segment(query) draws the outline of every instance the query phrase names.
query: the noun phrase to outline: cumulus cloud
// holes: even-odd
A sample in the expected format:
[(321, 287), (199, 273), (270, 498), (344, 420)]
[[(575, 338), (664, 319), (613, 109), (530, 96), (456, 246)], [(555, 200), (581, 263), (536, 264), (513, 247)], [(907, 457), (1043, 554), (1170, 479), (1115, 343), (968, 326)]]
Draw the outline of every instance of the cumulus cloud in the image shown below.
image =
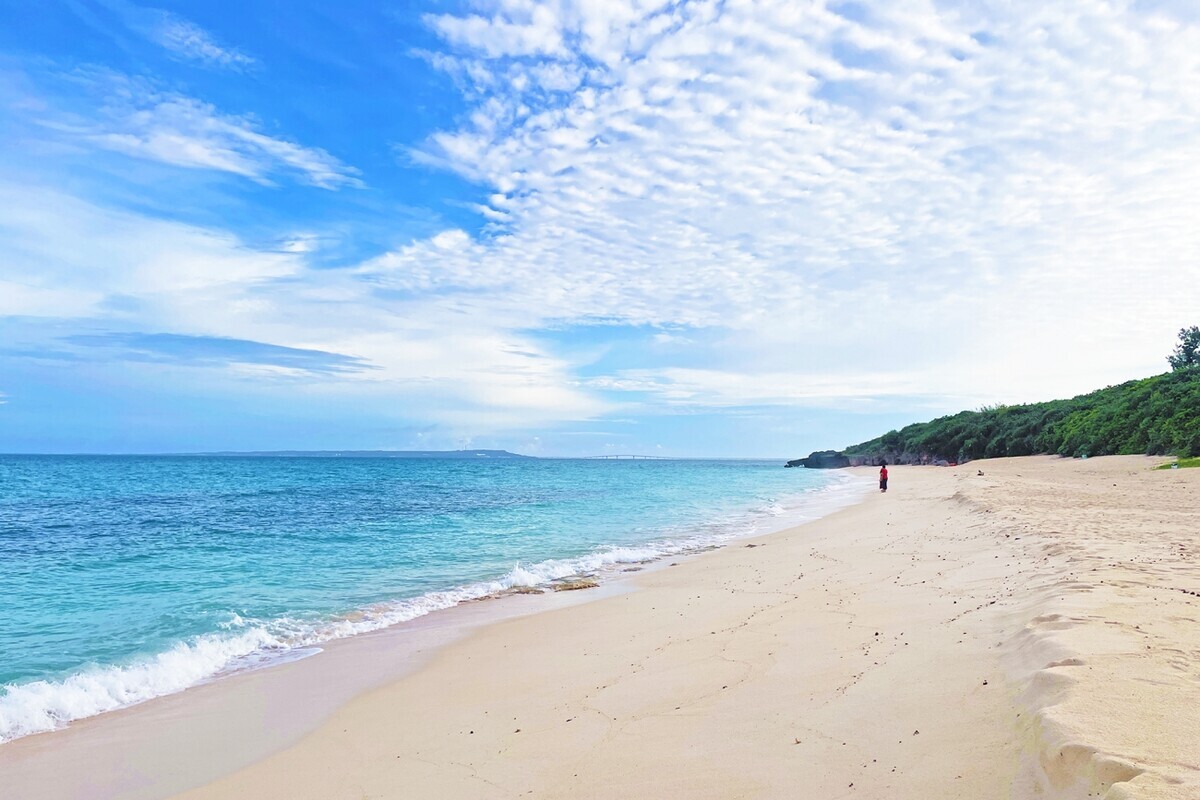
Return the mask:
[[(907, 1), (884, 6), (776, 0), (677, 3), (490, 0), (466, 15), (429, 18), (448, 46), (438, 62), (465, 82), (475, 107), (462, 126), (433, 135), (417, 155), (489, 187), (483, 236), (451, 231), (374, 259), (361, 272), (380, 287), (437, 298), (485, 292), (494, 308), (555, 324), (597, 320), (726, 330), (709, 374), (657, 373), (690, 396), (723, 404), (732, 371), (743, 375), (739, 401), (791, 402), (795, 394), (768, 391), (786, 375), (889, 374), (901, 363), (911, 367), (898, 386), (952, 394), (974, 380), (973, 391), (1008, 399), (1074, 391), (1158, 369), (1163, 342), (1200, 304), (1193, 268), (1200, 254), (1200, 194), (1200, 27), (1165, 6), (1084, 1), (1067, 8), (1040, 3)], [(1116, 331), (1111, 313), (1128, 320)]]
[(427, 23), (451, 43), (481, 50), (490, 57), (553, 54), (564, 53), (559, 21), (551, 6), (522, 3), (509, 5), (499, 15), (488, 17), (473, 15), (462, 17), (450, 15), (426, 15)]

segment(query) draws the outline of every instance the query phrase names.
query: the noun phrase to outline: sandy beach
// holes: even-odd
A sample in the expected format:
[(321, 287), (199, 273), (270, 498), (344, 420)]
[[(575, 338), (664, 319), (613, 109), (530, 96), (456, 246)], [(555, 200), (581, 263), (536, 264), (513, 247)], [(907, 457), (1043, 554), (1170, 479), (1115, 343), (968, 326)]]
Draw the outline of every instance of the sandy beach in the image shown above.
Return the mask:
[[(381, 650), (382, 639), (211, 686), (0, 747), (0, 771), (12, 797), (97, 796), (89, 787), (154, 797), (188, 788), (182, 798), (727, 798), (1200, 798), (1200, 507), (1200, 470), (1151, 471), (1163, 458), (1115, 457), (1081, 460), (1034, 457), (976, 462), (956, 468), (894, 467), (889, 490), (818, 521), (638, 573), (622, 587), (472, 604), (467, 616), (489, 606), (537, 610), (435, 636), (402, 658)], [(154, 749), (142, 745), (135, 772), (169, 778), (159, 781), (97, 774), (133, 727), (143, 736), (155, 725), (189, 731)], [(371, 687), (350, 697), (326, 688), (347, 670), (372, 672)], [(221, 726), (221, 703), (240, 707), (239, 724)], [(291, 687), (270, 704), (261, 700), (266, 685)]]

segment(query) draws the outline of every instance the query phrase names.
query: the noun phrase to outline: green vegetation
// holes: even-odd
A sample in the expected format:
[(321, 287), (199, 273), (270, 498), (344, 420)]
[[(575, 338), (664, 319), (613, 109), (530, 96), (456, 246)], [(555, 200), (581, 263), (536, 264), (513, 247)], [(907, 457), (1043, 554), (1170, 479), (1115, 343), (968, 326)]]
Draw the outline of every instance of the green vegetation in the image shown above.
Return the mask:
[(1196, 326), (1180, 329), (1178, 336), (1179, 343), (1171, 355), (1166, 358), (1173, 370), (1180, 370), (1200, 366), (1200, 327)]
[(1200, 457), (1195, 457), (1193, 458), (1181, 458), (1174, 462), (1168, 463), (1155, 468), (1157, 469), (1173, 469), (1177, 463), (1179, 468), (1200, 468)]
[[(982, 458), (1044, 454), (1071, 456), (1095, 456), (1115, 454), (1157, 454), (1200, 457), (1200, 360), (1177, 367), (1174, 371), (1149, 378), (1132, 381), (1069, 399), (1025, 405), (1001, 406), (965, 412), (909, 426), (846, 449), (845, 454), (904, 463), (923, 463), (935, 460), (960, 461)], [(1197, 358), (1198, 351), (1186, 349), (1192, 329), (1184, 329), (1176, 355)], [(1196, 345), (1200, 348), (1200, 330), (1196, 330)]]

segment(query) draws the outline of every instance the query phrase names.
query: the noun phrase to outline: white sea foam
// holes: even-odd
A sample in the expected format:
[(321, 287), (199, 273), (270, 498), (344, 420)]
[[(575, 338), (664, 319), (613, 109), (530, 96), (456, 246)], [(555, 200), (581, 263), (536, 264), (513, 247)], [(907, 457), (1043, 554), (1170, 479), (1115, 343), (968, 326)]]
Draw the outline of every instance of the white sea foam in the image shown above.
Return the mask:
[(5, 687), (6, 691), (0, 698), (0, 741), (54, 729), (67, 722), (144, 701), (159, 696), (183, 690), (217, 673), (234, 660), (255, 653), (287, 646), (262, 628), (251, 628), (234, 635), (209, 634), (190, 642), (181, 642), (170, 649), (145, 660), (118, 667), (94, 667), (72, 675), (61, 681), (37, 681)]
[(823, 516), (858, 500), (868, 483), (840, 475), (824, 487), (790, 498), (768, 500), (761, 508), (738, 512), (642, 545), (603, 548), (576, 558), (548, 560), (529, 565), (517, 564), (502, 577), (404, 599), (371, 605), (336, 618), (314, 621), (287, 617), (273, 620), (245, 619), (235, 613), (220, 624), (221, 631), (199, 636), (152, 656), (124, 665), (91, 667), (59, 681), (39, 680), (0, 688), (0, 742), (59, 728), (72, 721), (180, 691), (237, 670), (289, 660), (320, 651), (314, 645), (395, 625), (470, 600), (499, 593), (517, 586), (539, 586), (580, 574), (604, 574), (615, 567), (689, 553), (742, 537), (770, 532)]

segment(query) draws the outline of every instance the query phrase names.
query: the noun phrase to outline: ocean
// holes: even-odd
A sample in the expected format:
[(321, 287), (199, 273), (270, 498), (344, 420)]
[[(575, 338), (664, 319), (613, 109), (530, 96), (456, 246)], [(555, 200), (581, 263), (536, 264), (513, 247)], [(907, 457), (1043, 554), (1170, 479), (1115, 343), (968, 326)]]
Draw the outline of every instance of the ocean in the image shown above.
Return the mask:
[(148, 700), (238, 671), (317, 653), (321, 643), (396, 624), (482, 596), (584, 574), (611, 577), (622, 565), (691, 552), (736, 538), (788, 527), (854, 501), (862, 487), (839, 473), (782, 468), (780, 461), (160, 456), (0, 456), (0, 742), (61, 727), (70, 721)]

